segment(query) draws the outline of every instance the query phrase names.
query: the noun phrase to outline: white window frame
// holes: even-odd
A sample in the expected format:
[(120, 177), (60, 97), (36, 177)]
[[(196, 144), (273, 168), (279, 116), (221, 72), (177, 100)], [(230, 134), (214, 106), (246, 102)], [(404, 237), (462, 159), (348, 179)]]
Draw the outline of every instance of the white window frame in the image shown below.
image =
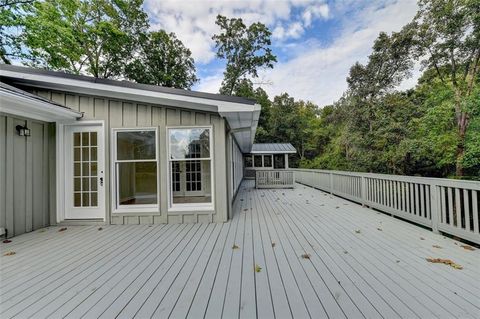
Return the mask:
[[(271, 154), (265, 154), (262, 156), (262, 160), (263, 168), (273, 168), (273, 155)], [(265, 166), (265, 157), (270, 157), (271, 159), (271, 165), (269, 166)]]
[[(166, 142), (167, 150), (166, 154), (167, 160), (167, 180), (168, 202), (168, 212), (180, 212), (203, 211), (213, 211), (215, 208), (215, 185), (214, 181), (215, 177), (214, 167), (214, 156), (215, 152), (213, 147), (214, 133), (212, 125), (193, 125), (189, 126), (166, 126)], [(210, 158), (192, 159), (193, 160), (210, 160), (210, 163), (211, 203), (191, 203), (173, 204), (173, 192), (171, 186), (172, 181), (171, 170), (171, 163), (178, 161), (189, 161), (187, 160), (172, 160), (170, 154), (170, 130), (174, 129), (208, 129), (210, 139), (209, 143), (210, 153)]]
[[(158, 127), (134, 127), (132, 128), (112, 128), (111, 157), (111, 179), (112, 209), (112, 214), (139, 213), (158, 213), (160, 205), (160, 180), (159, 171), (160, 167), (159, 150), (159, 144)], [(120, 205), (118, 202), (119, 195), (118, 180), (118, 168), (117, 163), (121, 163), (123, 162), (155, 162), (157, 165), (156, 175), (157, 173), (157, 203), (155, 204)], [(141, 131), (155, 131), (155, 160), (117, 160), (117, 132), (138, 132)]]

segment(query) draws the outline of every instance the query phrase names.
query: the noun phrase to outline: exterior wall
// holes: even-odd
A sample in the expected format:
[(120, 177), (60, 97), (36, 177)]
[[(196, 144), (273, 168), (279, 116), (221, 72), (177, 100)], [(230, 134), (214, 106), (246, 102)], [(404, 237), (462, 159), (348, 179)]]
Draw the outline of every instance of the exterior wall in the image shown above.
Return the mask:
[[(7, 229), (9, 237), (32, 231), (50, 225), (50, 213), (55, 210), (55, 206), (51, 201), (51, 189), (55, 190), (54, 179), (51, 175), (55, 176), (54, 165), (51, 161), (54, 156), (55, 134), (52, 124), (18, 117), (0, 113), (0, 228)], [(18, 136), (15, 126), (20, 125), (26, 125), (31, 131), (31, 137)]]
[[(116, 100), (99, 97), (71, 94), (67, 92), (61, 92), (42, 90), (38, 91), (29, 90), (33, 93), (84, 113), (84, 120), (103, 120), (105, 124), (105, 175), (107, 223), (116, 224), (186, 223), (205, 222), (222, 222), (227, 220), (227, 202), (226, 151), (225, 119), (221, 118), (218, 114), (185, 110), (157, 105), (142, 104), (129, 101)], [(111, 142), (112, 128), (140, 128), (142, 127), (158, 127), (158, 133), (159, 162), (160, 194), (160, 207), (158, 212), (152, 213), (112, 213), (111, 168)], [(213, 125), (213, 145), (215, 145), (213, 163), (214, 193), (214, 210), (206, 211), (168, 212), (168, 205), (167, 146), (166, 126), (178, 126)]]
[(243, 160), (243, 155), (240, 149), (235, 141), (233, 141), (232, 146), (232, 160), (233, 168), (232, 166), (233, 178), (232, 184), (233, 188), (233, 194), (236, 194), (238, 190), (244, 175)]

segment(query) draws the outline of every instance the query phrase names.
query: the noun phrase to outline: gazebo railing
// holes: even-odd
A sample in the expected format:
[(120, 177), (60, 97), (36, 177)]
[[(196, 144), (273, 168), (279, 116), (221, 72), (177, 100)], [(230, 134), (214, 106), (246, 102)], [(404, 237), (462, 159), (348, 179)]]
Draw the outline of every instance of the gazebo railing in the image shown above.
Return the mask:
[(294, 172), (291, 170), (255, 170), (255, 188), (293, 188), (295, 183)]

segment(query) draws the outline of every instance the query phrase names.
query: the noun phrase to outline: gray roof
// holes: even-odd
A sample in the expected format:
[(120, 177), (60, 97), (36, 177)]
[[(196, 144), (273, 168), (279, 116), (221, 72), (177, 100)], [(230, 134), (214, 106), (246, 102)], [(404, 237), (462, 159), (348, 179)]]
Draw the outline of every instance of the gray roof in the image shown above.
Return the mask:
[(17, 94), (28, 98), (37, 100), (54, 105), (55, 106), (61, 107), (66, 109), (70, 109), (69, 107), (59, 104), (50, 100), (34, 94), (28, 92), (18, 88), (10, 85), (1, 81), (0, 82), (0, 88), (9, 91), (13, 92)]
[(256, 154), (263, 153), (261, 154), (270, 153), (296, 153), (296, 149), (294, 147), (291, 143), (257, 143), (253, 144), (251, 153), (258, 153)]
[(221, 101), (239, 103), (253, 105), (257, 102), (252, 99), (240, 97), (194, 91), (160, 86), (143, 84), (125, 81), (97, 78), (89, 76), (72, 74), (63, 72), (32, 68), (12, 65), (0, 64), (0, 69), (25, 73), (32, 74), (46, 75), (51, 76), (89, 82), (136, 89), (143, 90), (152, 91), (169, 94), (174, 94)]

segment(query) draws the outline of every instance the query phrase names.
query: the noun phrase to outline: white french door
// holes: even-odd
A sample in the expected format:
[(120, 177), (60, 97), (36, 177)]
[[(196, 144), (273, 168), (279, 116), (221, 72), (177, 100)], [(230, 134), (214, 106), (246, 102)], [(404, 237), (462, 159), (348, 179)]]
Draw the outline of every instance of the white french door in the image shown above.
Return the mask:
[(172, 176), (171, 180), (172, 184), (173, 196), (200, 196), (204, 195), (203, 187), (203, 183), (201, 161), (186, 161), (176, 162), (172, 163)]
[(104, 130), (102, 125), (66, 125), (64, 128), (64, 152), (65, 184), (64, 201), (65, 205), (64, 216), (65, 219), (92, 219), (105, 218), (105, 189), (104, 172), (105, 168), (104, 153)]

